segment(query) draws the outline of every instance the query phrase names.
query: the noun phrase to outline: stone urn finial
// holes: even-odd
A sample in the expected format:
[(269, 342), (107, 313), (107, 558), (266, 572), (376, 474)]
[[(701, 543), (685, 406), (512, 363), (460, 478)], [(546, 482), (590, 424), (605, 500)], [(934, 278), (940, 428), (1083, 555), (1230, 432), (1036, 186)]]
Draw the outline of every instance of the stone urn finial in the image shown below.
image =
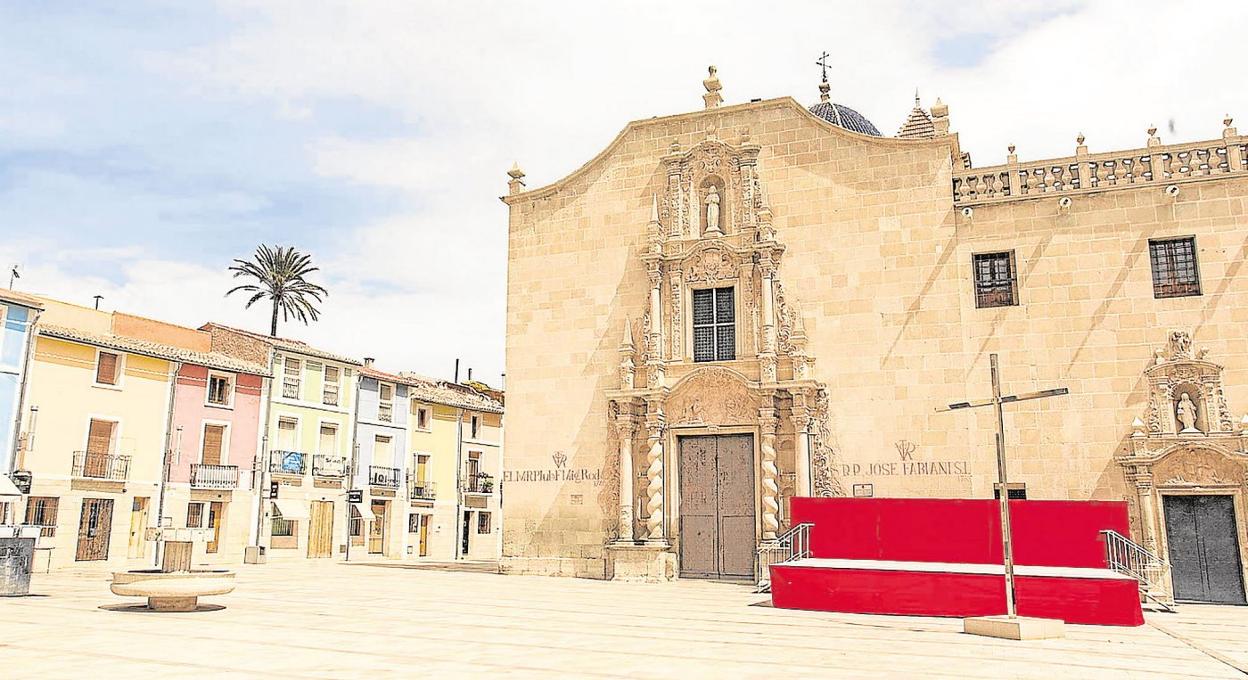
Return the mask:
[(523, 189), (525, 185), (523, 180), (525, 176), (524, 171), (519, 167), (518, 162), (513, 162), (513, 166), (508, 170), (507, 174), (510, 178), (508, 183), (509, 187), (509, 192), (512, 194), (520, 193)]
[(703, 96), (706, 109), (716, 108), (722, 103), (723, 99), (720, 93), (722, 86), (717, 74), (717, 67), (711, 64), (708, 68), (708, 77), (702, 81), (706, 92)]

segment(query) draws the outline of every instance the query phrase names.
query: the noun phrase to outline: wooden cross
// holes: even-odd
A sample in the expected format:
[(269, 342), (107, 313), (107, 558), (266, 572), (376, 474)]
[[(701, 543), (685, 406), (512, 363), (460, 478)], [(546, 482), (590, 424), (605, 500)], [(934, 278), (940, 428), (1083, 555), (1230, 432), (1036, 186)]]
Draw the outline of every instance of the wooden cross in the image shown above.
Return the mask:
[(993, 398), (983, 400), (953, 403), (946, 407), (938, 408), (938, 412), (989, 406), (995, 407), (997, 428), (996, 439), (996, 448), (999, 507), (1000, 512), (1006, 586), (1007, 615), (1011, 618), (1016, 618), (1014, 582), (1014, 565), (1011, 527), (1008, 506), (1008, 488), (1005, 452), (1004, 404), (1036, 399), (1066, 395), (1070, 392), (1065, 387), (1014, 395), (1001, 395), (998, 362), (998, 355), (990, 354), (990, 364)]
[(816, 64), (821, 66), (822, 70), (822, 81), (827, 83), (827, 60), (830, 55), (826, 50), (822, 52), (820, 57), (816, 62)]

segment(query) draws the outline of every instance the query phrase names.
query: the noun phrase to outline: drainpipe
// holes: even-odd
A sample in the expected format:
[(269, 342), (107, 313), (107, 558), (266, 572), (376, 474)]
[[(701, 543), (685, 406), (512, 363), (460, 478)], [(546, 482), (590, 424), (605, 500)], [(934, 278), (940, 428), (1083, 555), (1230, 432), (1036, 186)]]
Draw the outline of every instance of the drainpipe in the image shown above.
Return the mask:
[[(176, 380), (182, 366), (182, 362), (175, 362), (171, 376), (169, 392), (164, 449), (158, 495), (156, 523), (157, 528), (163, 530), (163, 511), (165, 502), (166, 486), (170, 471), (172, 447), (173, 419), (176, 390)], [(161, 548), (163, 541), (158, 537), (154, 552), (154, 567), (159, 568), (161, 564)]]
[(464, 496), (463, 481), (462, 447), (463, 439), (462, 434), (463, 408), (457, 408), (456, 457), (456, 480), (457, 498), (455, 523), (456, 531), (456, 540), (453, 553), (455, 560), (460, 560), (461, 554), (463, 537), (461, 533), (463, 529), (463, 500)]

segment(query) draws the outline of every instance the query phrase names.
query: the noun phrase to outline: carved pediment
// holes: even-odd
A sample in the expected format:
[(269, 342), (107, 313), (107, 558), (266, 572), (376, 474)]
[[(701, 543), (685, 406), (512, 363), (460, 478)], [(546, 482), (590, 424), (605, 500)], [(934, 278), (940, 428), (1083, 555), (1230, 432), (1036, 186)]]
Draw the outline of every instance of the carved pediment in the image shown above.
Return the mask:
[(1178, 449), (1166, 455), (1153, 466), (1153, 478), (1157, 486), (1219, 486), (1240, 484), (1244, 476), (1244, 465), (1211, 448), (1193, 446)]
[(1222, 378), (1222, 366), (1206, 359), (1207, 350), (1193, 351), (1190, 333), (1185, 330), (1171, 330), (1166, 347), (1156, 349), (1154, 361), (1143, 371), (1148, 383), (1149, 395), (1148, 405), (1144, 420), (1149, 436), (1160, 436), (1177, 433), (1228, 434), (1233, 431), (1234, 422), (1224, 394)]
[(691, 373), (676, 386), (667, 400), (667, 421), (673, 424), (739, 425), (756, 422), (758, 414), (758, 399), (742, 376), (730, 370), (720, 367), (707, 367)]

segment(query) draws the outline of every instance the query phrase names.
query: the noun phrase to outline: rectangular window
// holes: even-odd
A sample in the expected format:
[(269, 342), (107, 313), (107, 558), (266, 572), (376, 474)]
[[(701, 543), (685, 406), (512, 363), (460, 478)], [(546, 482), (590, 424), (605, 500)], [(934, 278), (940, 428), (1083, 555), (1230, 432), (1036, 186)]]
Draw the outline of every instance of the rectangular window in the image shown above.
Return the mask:
[(97, 384), (108, 385), (117, 385), (120, 362), (120, 356), (115, 353), (101, 351), (98, 355), (97, 366), (95, 381)]
[(339, 367), (329, 366), (324, 367), (323, 399), (323, 403), (327, 405), (338, 405), (339, 401)]
[(419, 531), (421, 520), (421, 514), (411, 513), (409, 514), (408, 531), (410, 533), (418, 533)]
[(25, 525), (41, 527), (40, 536), (50, 537), (55, 536), (59, 501), (57, 497), (40, 497), (30, 496), (27, 502), (25, 521)]
[(188, 504), (186, 526), (188, 528), (203, 528), (203, 510), (204, 504), (200, 502), (193, 502)]
[(114, 435), (116, 427), (116, 422), (95, 419), (91, 419), (89, 425), (87, 448), (88, 457), (101, 457), (109, 455), (113, 452)]
[(1189, 296), (1199, 296), (1201, 292), (1194, 236), (1178, 238), (1150, 240), (1149, 245), (1154, 294), (1156, 299)]
[(379, 396), (378, 419), (383, 422), (392, 422), (393, 418), (393, 386), (386, 384), (380, 384), (379, 389)]
[(333, 455), (337, 453), (337, 435), (338, 429), (336, 425), (332, 424), (321, 424), (319, 434), (319, 453), (323, 455)]
[(974, 278), (977, 308), (986, 308), (1018, 305), (1015, 259), (1014, 251), (974, 254), (973, 259)]
[(224, 439), (226, 428), (224, 425), (217, 425), (207, 424), (204, 428), (204, 433), (202, 457), (201, 463), (205, 465), (221, 465)]
[(295, 537), (295, 522), (292, 520), (286, 520), (280, 515), (280, 511), (275, 510), (272, 518), (271, 527), (271, 535), (274, 537)]
[(430, 455), (421, 454), (417, 454), (415, 467), (416, 469), (416, 477), (417, 483), (423, 486), (427, 480), (428, 464), (430, 459)]
[(480, 534), (487, 534), (491, 533), (491, 513), (487, 512), (478, 512), (477, 533)]
[(392, 438), (389, 436), (375, 435), (374, 440), (374, 447), (373, 460), (375, 465), (388, 466), (393, 462)]
[(473, 415), (470, 421), (471, 439), (477, 439), (479, 435), (480, 429), (480, 420), (479, 416)]
[(297, 420), (283, 417), (278, 419), (278, 435), (277, 450), (292, 451), (296, 449), (296, 442)]
[(732, 287), (693, 290), (693, 328), (694, 362), (727, 361), (735, 360), (735, 312), (734, 291)]
[(213, 405), (224, 406), (228, 406), (232, 404), (233, 382), (230, 376), (217, 374), (210, 374), (208, 385), (208, 403)]
[(282, 393), (284, 398), (291, 399), (299, 399), (301, 390), (301, 364), (300, 360), (288, 356), (284, 361), (283, 376), (283, 382)]
[(423, 430), (429, 429), (429, 409), (422, 407), (416, 408), (417, 422), (417, 428)]

